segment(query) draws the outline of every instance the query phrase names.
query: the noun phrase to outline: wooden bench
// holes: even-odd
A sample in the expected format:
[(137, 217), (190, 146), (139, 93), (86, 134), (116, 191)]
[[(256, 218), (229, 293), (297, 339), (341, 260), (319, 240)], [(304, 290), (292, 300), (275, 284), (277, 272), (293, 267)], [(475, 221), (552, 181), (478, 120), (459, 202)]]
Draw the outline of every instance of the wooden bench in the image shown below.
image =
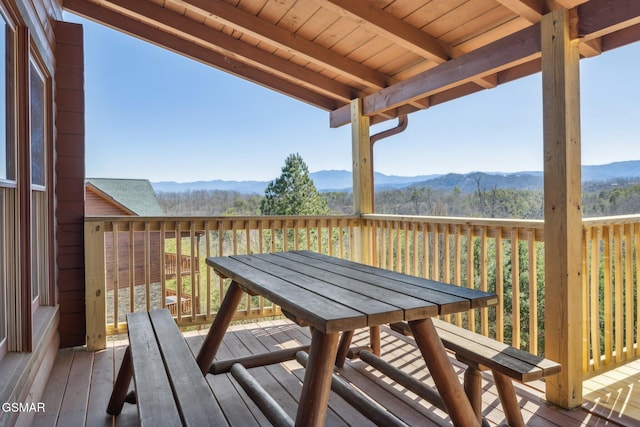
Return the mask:
[[(481, 418), (482, 406), (482, 388), (480, 370), (491, 370), (505, 415), (507, 423), (511, 426), (525, 426), (513, 385), (512, 380), (524, 383), (559, 373), (561, 369), (561, 365), (555, 362), (508, 345), (476, 333), (437, 319), (432, 319), (439, 335), (445, 347), (454, 352), (457, 359), (468, 366), (464, 376), (464, 389), (477, 415)], [(390, 325), (392, 329), (405, 335), (412, 335), (407, 323), (399, 322)]]
[[(110, 415), (119, 415), (125, 402), (134, 400), (137, 405), (140, 424), (154, 427), (163, 425), (206, 426), (227, 426), (228, 424), (205, 378), (187, 344), (167, 309), (158, 309), (147, 312), (135, 312), (127, 315), (129, 343), (117, 377), (107, 410)], [(135, 399), (126, 398), (132, 376), (135, 384)]]

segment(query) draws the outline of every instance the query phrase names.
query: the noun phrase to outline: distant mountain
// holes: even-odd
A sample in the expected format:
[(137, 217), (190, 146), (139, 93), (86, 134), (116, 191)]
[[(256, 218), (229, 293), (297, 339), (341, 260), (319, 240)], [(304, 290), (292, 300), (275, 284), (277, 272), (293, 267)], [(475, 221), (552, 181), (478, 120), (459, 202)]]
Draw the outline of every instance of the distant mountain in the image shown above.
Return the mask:
[[(505, 188), (535, 190), (541, 190), (543, 186), (543, 176), (541, 171), (525, 171), (512, 173), (490, 172), (475, 172), (466, 174), (426, 175), (409, 177), (388, 175), (375, 173), (374, 182), (377, 191), (388, 189), (403, 188), (413, 186), (426, 187), (446, 191), (458, 187), (463, 192), (476, 191), (479, 184), (481, 189)], [(237, 181), (213, 180), (181, 183), (167, 181), (151, 183), (156, 192), (176, 192), (206, 190), (214, 190), (233, 191), (245, 194), (263, 194), (270, 181)], [(640, 160), (634, 160), (600, 165), (586, 165), (582, 167), (582, 182), (600, 182), (624, 179), (640, 179)], [(352, 191), (352, 174), (348, 171), (327, 170), (309, 173), (319, 191)]]
[[(200, 181), (183, 183), (179, 183), (171, 181), (155, 182), (151, 184), (156, 192), (180, 192), (206, 190), (234, 191), (245, 194), (263, 194), (270, 181), (239, 181), (213, 180), (211, 181)], [(352, 187), (352, 173), (348, 171), (326, 170), (310, 173), (310, 176), (319, 191), (351, 191)], [(375, 173), (375, 184), (377, 190), (395, 188), (400, 188), (408, 186), (416, 182), (428, 180), (441, 175), (424, 175), (411, 177), (393, 176), (386, 175), (379, 173)]]
[(500, 189), (514, 189), (538, 191), (543, 188), (543, 178), (542, 174), (516, 173), (503, 174), (491, 173), (476, 172), (467, 174), (449, 174), (426, 181), (418, 183), (412, 184), (412, 187), (425, 187), (442, 191), (449, 191), (455, 188), (459, 188), (463, 192), (473, 192), (479, 189), (483, 190)]

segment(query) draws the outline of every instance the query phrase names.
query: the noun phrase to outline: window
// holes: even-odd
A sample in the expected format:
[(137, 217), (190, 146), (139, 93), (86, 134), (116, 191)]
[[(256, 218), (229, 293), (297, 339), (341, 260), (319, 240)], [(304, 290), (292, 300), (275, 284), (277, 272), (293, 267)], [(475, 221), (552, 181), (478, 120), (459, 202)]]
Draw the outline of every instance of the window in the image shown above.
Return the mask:
[(45, 142), (46, 136), (46, 115), (45, 111), (46, 103), (45, 82), (44, 77), (36, 65), (32, 62), (30, 68), (30, 129), (31, 151), (31, 165), (32, 185), (44, 187), (46, 184), (46, 146)]
[(29, 74), (31, 165), (31, 230), (32, 252), (31, 256), (32, 268), (32, 299), (35, 310), (39, 304), (46, 304), (49, 279), (49, 267), (48, 263), (49, 253), (49, 218), (47, 186), (48, 122), (47, 118), (48, 88), (48, 81), (41, 67), (36, 63), (35, 58), (31, 61)]
[(15, 256), (16, 250), (16, 226), (15, 217), (16, 189), (15, 182), (16, 160), (14, 124), (14, 92), (15, 86), (13, 70), (15, 64), (14, 59), (14, 34), (13, 29), (8, 23), (0, 9), (0, 360), (8, 349), (9, 311), (8, 301), (9, 285), (16, 282)]
[(13, 60), (13, 31), (0, 14), (0, 117), (0, 147), (0, 180), (9, 181), (15, 180), (15, 141), (13, 137), (13, 102), (12, 97), (14, 85), (12, 76)]

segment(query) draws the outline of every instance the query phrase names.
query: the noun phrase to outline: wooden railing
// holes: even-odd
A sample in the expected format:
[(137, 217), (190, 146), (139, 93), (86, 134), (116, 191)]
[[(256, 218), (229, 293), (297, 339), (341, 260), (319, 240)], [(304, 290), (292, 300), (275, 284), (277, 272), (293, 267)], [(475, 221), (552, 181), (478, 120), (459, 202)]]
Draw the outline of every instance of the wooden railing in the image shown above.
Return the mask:
[[(537, 354), (544, 355), (544, 238), (542, 221), (374, 215), (315, 217), (117, 218), (87, 218), (86, 223), (88, 335), (115, 334), (125, 330), (124, 313), (171, 304), (179, 326), (209, 325), (229, 284), (216, 276), (204, 263), (205, 257), (297, 249), (306, 249), (352, 260), (364, 259), (376, 266), (467, 287), (495, 292), (501, 297), (497, 307), (450, 316), (447, 320)], [(585, 220), (583, 230), (584, 325), (584, 372), (590, 374), (640, 356), (638, 345), (640, 300), (637, 290), (640, 260), (640, 215)], [(280, 314), (278, 308), (261, 298), (247, 296), (234, 320), (251, 319)], [(154, 269), (166, 272), (166, 257), (170, 252), (187, 263), (176, 263), (175, 277), (155, 274)], [(364, 254), (357, 244), (358, 235), (369, 233), (371, 244)]]
[(498, 306), (457, 315), (446, 319), (467, 328), (535, 353), (542, 353), (544, 335), (539, 320), (543, 310), (543, 221), (536, 221), (465, 218), (420, 217), (364, 215), (363, 226), (371, 228), (373, 235), (373, 251), (371, 258), (374, 265), (384, 268), (467, 287), (497, 293), (500, 301)]
[[(165, 260), (165, 266), (164, 273), (166, 279), (176, 278), (179, 269), (178, 266), (178, 258), (177, 254), (165, 252), (164, 256)], [(195, 267), (195, 273), (198, 274), (200, 273), (199, 259), (197, 256), (193, 261), (193, 265), (192, 260), (189, 255), (182, 255), (180, 258), (180, 269), (181, 275), (190, 275), (192, 270), (192, 265), (194, 269)]]
[[(306, 249), (346, 259), (355, 252), (352, 248), (354, 230), (359, 227), (359, 218), (351, 216), (291, 217), (278, 217), (155, 218), (151, 217), (123, 217), (87, 218), (85, 222), (85, 241), (87, 281), (87, 332), (89, 348), (99, 348), (106, 344), (105, 336), (126, 331), (125, 315), (129, 312), (170, 305), (180, 327), (210, 325), (229, 283), (217, 277), (205, 263), (206, 257), (239, 254)], [(247, 296), (233, 320), (252, 319), (280, 315), (279, 308), (262, 298)], [(166, 256), (169, 252), (176, 255), (176, 259), (190, 258), (188, 263), (176, 263), (175, 277), (160, 273), (166, 271)], [(184, 302), (186, 297), (192, 301), (190, 305), (183, 303), (173, 305), (174, 300)], [(185, 265), (189, 265), (190, 274), (183, 274)]]
[(638, 291), (638, 279), (640, 275), (640, 215), (587, 219), (583, 221), (583, 282), (584, 286), (583, 315), (586, 320), (583, 325), (584, 340), (587, 344), (583, 365), (584, 371), (590, 375), (610, 368), (640, 357), (638, 338), (640, 334), (640, 295)]

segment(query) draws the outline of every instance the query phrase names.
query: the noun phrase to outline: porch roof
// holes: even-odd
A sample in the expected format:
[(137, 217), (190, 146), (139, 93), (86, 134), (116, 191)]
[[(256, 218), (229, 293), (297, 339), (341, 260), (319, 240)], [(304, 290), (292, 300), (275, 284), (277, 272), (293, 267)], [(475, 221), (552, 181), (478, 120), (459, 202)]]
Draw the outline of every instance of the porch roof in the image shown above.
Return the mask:
[(397, 117), (529, 75), (541, 71), (540, 19), (552, 8), (563, 7), (572, 9), (574, 37), (580, 40), (580, 54), (589, 57), (640, 39), (640, 2), (601, 0), (385, 0), (352, 1), (348, 0), (153, 0), (132, 2), (128, 0), (60, 0), (64, 9), (329, 111), (331, 127), (350, 123), (350, 99), (363, 98), (363, 112), (374, 123)]

